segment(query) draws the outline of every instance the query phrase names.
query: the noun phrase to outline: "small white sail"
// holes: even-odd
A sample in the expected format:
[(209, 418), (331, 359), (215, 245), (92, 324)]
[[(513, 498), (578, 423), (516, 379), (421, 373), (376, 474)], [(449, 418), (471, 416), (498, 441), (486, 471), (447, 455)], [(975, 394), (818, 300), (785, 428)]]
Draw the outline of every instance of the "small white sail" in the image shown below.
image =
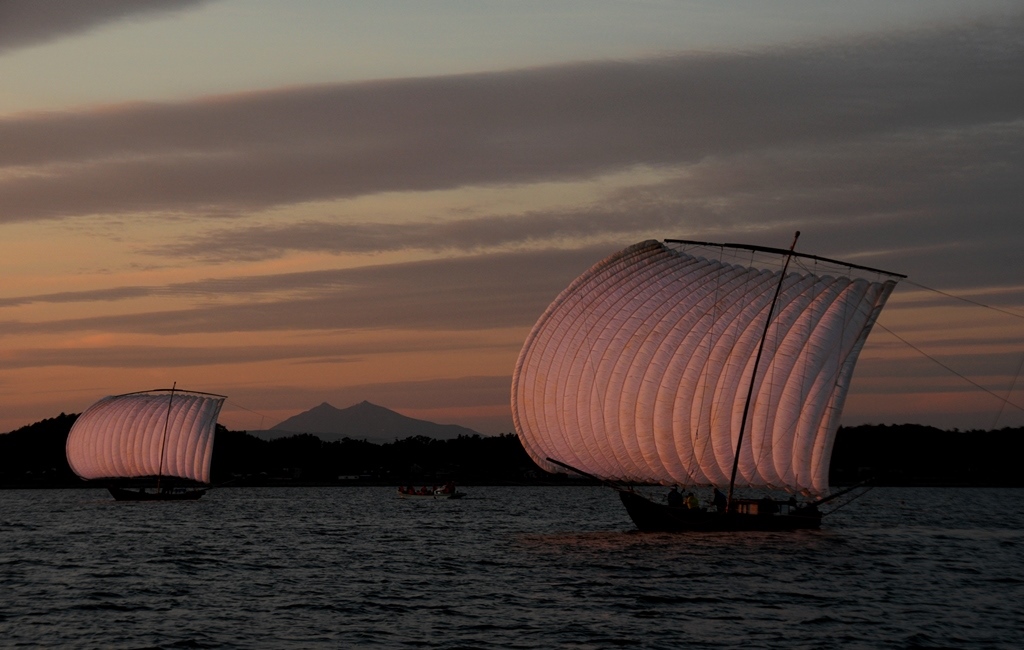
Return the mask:
[[(518, 358), (512, 382), (512, 409), (516, 429), (528, 453), (543, 468), (562, 471), (545, 459), (551, 457), (595, 475), (614, 480), (723, 487), (728, 485), (754, 360), (781, 272), (694, 255), (648, 240), (622, 250), (592, 267), (558, 296), (534, 326)], [(828, 489), (828, 469), (839, 418), (858, 354), (895, 283), (891, 275), (878, 280), (815, 273), (811, 264), (785, 277), (758, 370), (735, 485), (823, 492)]]
[(67, 459), (72, 470), (83, 479), (100, 479), (169, 476), (209, 483), (216, 422), (225, 397), (176, 391), (151, 391), (103, 398), (91, 406), (78, 417), (69, 434), (66, 447)]

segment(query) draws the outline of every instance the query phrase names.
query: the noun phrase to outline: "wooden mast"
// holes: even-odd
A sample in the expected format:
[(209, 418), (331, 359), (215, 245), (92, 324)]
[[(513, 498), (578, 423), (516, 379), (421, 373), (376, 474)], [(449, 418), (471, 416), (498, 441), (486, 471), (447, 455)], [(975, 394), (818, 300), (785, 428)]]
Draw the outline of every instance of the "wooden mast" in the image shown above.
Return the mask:
[(169, 419), (171, 415), (171, 409), (173, 400), (173, 396), (176, 386), (176, 382), (173, 382), (168, 404), (168, 409), (165, 421), (161, 450), (156, 488), (158, 495), (160, 492), (160, 486), (162, 475), (162, 471), (165, 453), (166, 441), (169, 425)]
[(740, 431), (738, 437), (727, 497), (726, 512), (731, 514), (735, 483), (745, 427), (748, 415), (758, 367), (772, 319), (772, 315), (776, 306), (790, 261), (794, 253), (795, 246), (800, 235), (800, 231), (796, 231), (794, 239), (788, 252), (785, 261), (775, 293), (771, 303), (753, 367), (752, 374), (745, 402)]

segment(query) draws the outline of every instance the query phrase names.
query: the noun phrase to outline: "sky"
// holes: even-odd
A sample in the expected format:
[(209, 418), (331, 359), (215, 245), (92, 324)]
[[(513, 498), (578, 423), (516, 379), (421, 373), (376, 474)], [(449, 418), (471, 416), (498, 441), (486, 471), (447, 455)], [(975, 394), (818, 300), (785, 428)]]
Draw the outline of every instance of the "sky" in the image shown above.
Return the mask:
[(863, 350), (842, 418), (845, 425), (910, 422), (962, 429), (1024, 426), (1024, 9), (1018, 0), (828, 1), (545, 0), (541, 1), (0, 0), (0, 432), (84, 408), (105, 395), (176, 385), (229, 396), (219, 421), (231, 429), (262, 429), (326, 401), (340, 409), (365, 399), (408, 415), (494, 434), (513, 431), (509, 402), (511, 371), (530, 328), (555, 296), (591, 264), (639, 240), (677, 238), (786, 247), (800, 229), (800, 251), (906, 274)]

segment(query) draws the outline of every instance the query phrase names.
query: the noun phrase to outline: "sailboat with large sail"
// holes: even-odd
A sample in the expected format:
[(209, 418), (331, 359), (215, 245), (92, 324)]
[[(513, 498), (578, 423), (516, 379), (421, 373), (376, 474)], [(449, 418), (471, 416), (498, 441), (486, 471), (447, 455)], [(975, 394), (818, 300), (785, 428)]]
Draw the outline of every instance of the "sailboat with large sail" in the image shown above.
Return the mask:
[[(526, 451), (542, 468), (554, 472), (570, 469), (614, 486), (636, 527), (646, 531), (781, 530), (819, 528), (822, 514), (817, 507), (839, 495), (829, 491), (828, 474), (833, 444), (856, 360), (883, 306), (902, 275), (794, 251), (799, 232), (790, 249), (681, 240), (644, 241), (609, 256), (578, 277), (550, 305), (532, 329), (517, 360), (511, 387), (514, 424)], [(717, 506), (709, 509), (657, 502), (634, 490), (634, 484), (680, 485), (715, 490)], [(786, 500), (764, 496), (782, 491), (792, 495)]]
[(66, 453), (70, 468), (82, 479), (103, 482), (116, 500), (195, 500), (204, 495), (210, 482), (210, 470), (217, 418), (226, 397), (214, 394), (179, 390), (173, 387), (105, 397), (88, 408), (79, 416), (68, 435)]

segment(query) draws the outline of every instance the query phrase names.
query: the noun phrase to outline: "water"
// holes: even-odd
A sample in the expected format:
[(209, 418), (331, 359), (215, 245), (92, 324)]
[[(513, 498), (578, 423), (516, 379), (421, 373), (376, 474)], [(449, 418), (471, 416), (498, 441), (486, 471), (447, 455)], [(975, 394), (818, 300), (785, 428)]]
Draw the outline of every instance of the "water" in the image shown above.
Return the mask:
[(103, 491), (0, 491), (0, 647), (93, 648), (678, 648), (684, 647), (808, 648), (1018, 648), (1024, 636), (1024, 491), (1008, 489), (877, 489), (826, 520), (826, 529), (814, 532), (670, 535), (636, 533), (612, 490), (586, 487), (471, 487), (462, 501), (402, 500), (386, 488), (219, 489), (195, 503), (117, 503)]

